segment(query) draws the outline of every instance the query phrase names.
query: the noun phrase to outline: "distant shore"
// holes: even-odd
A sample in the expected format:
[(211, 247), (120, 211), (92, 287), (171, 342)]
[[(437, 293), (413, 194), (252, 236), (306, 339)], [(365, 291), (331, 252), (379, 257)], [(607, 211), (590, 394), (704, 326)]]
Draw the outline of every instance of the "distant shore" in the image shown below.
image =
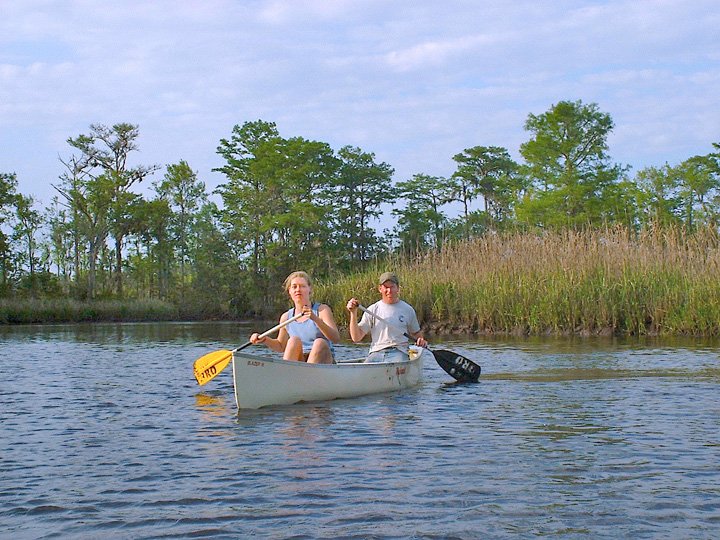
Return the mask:
[[(340, 327), (347, 326), (346, 300), (353, 296), (368, 305), (378, 299), (376, 280), (381, 271), (394, 270), (401, 278), (401, 297), (414, 307), (421, 323), (429, 335), (516, 335), (601, 336), (643, 335), (720, 337), (720, 238), (715, 230), (686, 234), (681, 231), (634, 233), (620, 228), (604, 231), (490, 235), (471, 241), (449, 245), (437, 252), (379, 262), (374, 267), (354, 274), (337, 276), (314, 284), (313, 298), (330, 305)], [(212, 311), (183, 312), (179, 307), (159, 300), (108, 300), (89, 302), (64, 299), (40, 300), (0, 299), (0, 324), (56, 323), (61, 322), (228, 320), (235, 318), (215, 305)], [(278, 314), (269, 312), (262, 317), (274, 319)]]

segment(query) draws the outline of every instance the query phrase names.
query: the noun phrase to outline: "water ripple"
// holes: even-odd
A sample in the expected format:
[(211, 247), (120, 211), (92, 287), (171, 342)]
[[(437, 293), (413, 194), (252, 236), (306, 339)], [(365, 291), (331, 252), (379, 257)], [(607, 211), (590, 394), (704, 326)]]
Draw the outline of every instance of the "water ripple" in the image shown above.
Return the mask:
[[(212, 348), (224, 348), (239, 335), (234, 325), (109, 325), (91, 330), (68, 327), (2, 332), (0, 407), (3, 437), (0, 447), (0, 536), (14, 538), (239, 538), (495, 538), (551, 535), (570, 538), (663, 538), (720, 536), (720, 402), (717, 348), (677, 344), (554, 340), (451, 342), (443, 345), (478, 359), (484, 368), (480, 385), (456, 385), (436, 366), (428, 366), (421, 387), (400, 393), (248, 411), (236, 411), (229, 372), (201, 389), (192, 382), (191, 362)], [(365, 348), (341, 345), (340, 353), (352, 357)], [(33, 370), (14, 370), (15, 358), (24, 358)]]

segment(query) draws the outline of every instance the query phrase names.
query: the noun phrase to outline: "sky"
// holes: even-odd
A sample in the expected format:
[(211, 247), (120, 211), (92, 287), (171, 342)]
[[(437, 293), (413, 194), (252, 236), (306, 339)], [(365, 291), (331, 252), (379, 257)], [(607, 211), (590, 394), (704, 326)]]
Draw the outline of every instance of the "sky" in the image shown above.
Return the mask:
[(185, 159), (211, 191), (226, 179), (211, 169), (224, 165), (216, 150), (221, 139), (230, 136), (234, 126), (258, 119), (276, 123), (281, 136), (323, 141), (336, 150), (348, 145), (359, 147), (395, 169), (394, 181), (407, 180), (417, 173), (447, 177), (456, 170), (452, 156), (474, 146), (502, 146), (520, 162), (519, 146), (532, 137), (523, 127), (529, 114), (542, 114), (564, 99), (595, 104), (616, 123), (608, 139), (611, 161), (632, 167), (631, 172), (711, 152), (720, 135), (720, 8), (718, 0), (515, 0), (186, 0), (0, 0), (0, 172), (17, 174), (18, 191), (48, 206), (63, 169), (61, 161), (74, 153), (66, 139), (90, 132), (90, 124), (138, 124), (140, 135), (130, 165), (162, 166), (140, 191), (149, 191), (152, 181), (162, 179), (166, 166)]

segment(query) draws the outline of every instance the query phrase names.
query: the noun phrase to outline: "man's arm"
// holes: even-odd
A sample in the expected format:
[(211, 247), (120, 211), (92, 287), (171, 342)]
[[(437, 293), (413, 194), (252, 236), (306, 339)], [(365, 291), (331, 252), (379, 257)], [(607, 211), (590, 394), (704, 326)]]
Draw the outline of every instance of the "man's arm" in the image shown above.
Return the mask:
[(351, 298), (346, 305), (349, 312), (349, 331), (351, 339), (356, 343), (362, 341), (366, 334), (366, 332), (359, 327), (357, 315), (357, 311), (359, 303), (355, 298)]

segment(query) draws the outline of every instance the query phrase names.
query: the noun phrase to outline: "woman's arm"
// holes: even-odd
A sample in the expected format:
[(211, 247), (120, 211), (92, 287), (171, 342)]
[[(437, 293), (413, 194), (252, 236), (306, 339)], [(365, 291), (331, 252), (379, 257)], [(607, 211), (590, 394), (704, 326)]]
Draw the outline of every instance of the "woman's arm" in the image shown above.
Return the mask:
[(318, 309), (318, 315), (315, 315), (310, 308), (310, 317), (315, 323), (328, 340), (334, 343), (339, 343), (340, 339), (340, 334), (333, 316), (331, 308), (325, 304), (321, 304)]
[[(279, 329), (278, 338), (262, 337), (257, 333), (253, 333), (250, 338), (250, 342), (254, 344), (264, 344), (273, 351), (283, 353), (289, 337), (285, 327)], [(281, 315), (279, 322), (281, 324), (287, 320), (287, 311)]]

